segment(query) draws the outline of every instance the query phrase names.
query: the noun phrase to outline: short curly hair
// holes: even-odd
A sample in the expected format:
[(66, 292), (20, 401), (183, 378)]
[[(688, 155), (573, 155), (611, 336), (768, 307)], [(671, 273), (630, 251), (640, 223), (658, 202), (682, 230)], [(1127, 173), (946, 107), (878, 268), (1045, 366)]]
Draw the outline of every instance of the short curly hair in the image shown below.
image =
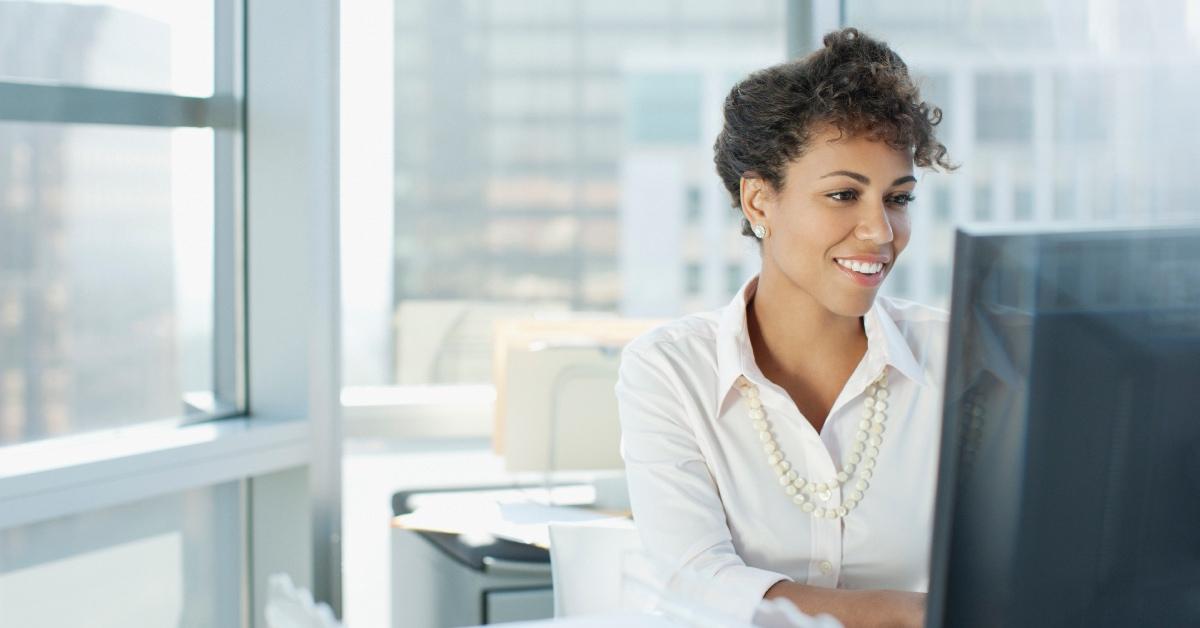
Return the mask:
[[(755, 177), (765, 180), (776, 190), (783, 189), (785, 165), (803, 154), (816, 127), (830, 124), (849, 137), (863, 136), (883, 141), (898, 149), (912, 151), (914, 162), (918, 167), (951, 170), (957, 167), (948, 161), (946, 147), (934, 136), (934, 128), (941, 120), (942, 110), (922, 100), (903, 60), (884, 43), (851, 27), (828, 33), (823, 39), (823, 47), (804, 57), (755, 72), (734, 86), (724, 102), (724, 125), (714, 144), (714, 162), (735, 207), (740, 210), (740, 178)], [(751, 236), (750, 225), (743, 217), (742, 234)]]

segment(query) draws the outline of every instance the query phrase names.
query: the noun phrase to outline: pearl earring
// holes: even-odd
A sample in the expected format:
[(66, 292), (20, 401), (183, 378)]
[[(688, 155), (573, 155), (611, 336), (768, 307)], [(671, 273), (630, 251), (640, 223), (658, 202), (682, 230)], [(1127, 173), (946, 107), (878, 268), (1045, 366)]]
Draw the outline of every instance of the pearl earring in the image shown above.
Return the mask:
[(757, 238), (761, 240), (765, 238), (768, 234), (768, 230), (766, 226), (762, 224), (756, 224), (752, 226), (752, 231)]

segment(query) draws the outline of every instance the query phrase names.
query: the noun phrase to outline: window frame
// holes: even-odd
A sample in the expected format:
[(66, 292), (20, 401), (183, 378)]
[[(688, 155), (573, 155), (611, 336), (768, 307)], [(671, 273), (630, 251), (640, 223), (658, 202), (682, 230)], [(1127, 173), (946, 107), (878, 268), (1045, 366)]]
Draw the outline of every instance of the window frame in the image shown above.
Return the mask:
[[(171, 451), (190, 461), (193, 452), (235, 452), (239, 445), (224, 441), (249, 428), (246, 410), (244, 241), (243, 237), (245, 182), (241, 135), (245, 130), (242, 7), (238, 0), (214, 0), (214, 95), (205, 97), (10, 80), (0, 81), (0, 122), (111, 125), (139, 128), (212, 128), (214, 137), (214, 251), (213, 404), (202, 415), (147, 422), (0, 446), (0, 518), (0, 528), (36, 521), (43, 515), (64, 516), (112, 505), (104, 496), (148, 497), (159, 494), (157, 486), (187, 485), (185, 478), (194, 474), (184, 463), (176, 473), (155, 463), (151, 451)], [(65, 499), (53, 508), (41, 507), (38, 492), (63, 495), (84, 478), (116, 478), (123, 467), (156, 477), (156, 482), (126, 486), (101, 484), (92, 499)], [(233, 418), (232, 424), (213, 433), (216, 441), (193, 449), (211, 427), (188, 427)], [(125, 442), (133, 434), (146, 451), (131, 454)], [(32, 455), (47, 463), (31, 466), (26, 462)], [(88, 443), (89, 452), (80, 451), (80, 443)]]
[[(245, 415), (246, 409), (244, 251), (244, 223), (245, 177), (242, 135), (245, 129), (244, 90), (244, 40), (242, 6), (237, 0), (213, 0), (214, 20), (214, 95), (205, 97), (16, 80), (0, 80), (0, 122), (106, 125), (158, 129), (205, 128), (213, 129), (214, 183), (213, 354), (213, 403), (199, 416), (175, 418), (182, 425)], [(1, 453), (26, 444), (22, 443), (0, 447)]]
[(268, 574), (284, 571), (341, 615), (340, 468), (341, 453), (338, 219), (338, 0), (214, 0), (214, 94), (206, 97), (10, 81), (0, 82), (0, 121), (103, 124), (143, 127), (205, 127), (214, 129), (214, 406), (199, 419), (179, 418), (0, 446), (0, 530), (236, 480), (240, 486), (241, 626), (263, 626)]

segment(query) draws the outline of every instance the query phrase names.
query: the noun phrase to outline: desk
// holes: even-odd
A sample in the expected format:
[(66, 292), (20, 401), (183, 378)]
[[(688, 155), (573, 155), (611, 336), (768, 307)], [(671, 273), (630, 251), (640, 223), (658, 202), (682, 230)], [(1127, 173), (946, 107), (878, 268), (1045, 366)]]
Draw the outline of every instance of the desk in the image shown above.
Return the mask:
[[(528, 502), (553, 496), (556, 502), (580, 507), (594, 501), (595, 491), (585, 484), (555, 486), (550, 494), (540, 485), (510, 485), (400, 492), (393, 495), (392, 550), (392, 625), (398, 628), (459, 626), (550, 618), (554, 614), (547, 527), (551, 520), (579, 520), (611, 516), (577, 509), (554, 511)], [(532, 505), (501, 526), (487, 518), (498, 513), (503, 504)], [(501, 539), (497, 533), (511, 537)], [(433, 514), (420, 516), (432, 509)]]
[(597, 615), (581, 617), (510, 623), (504, 628), (610, 628), (617, 626), (624, 628), (679, 628), (680, 624), (671, 621), (663, 617), (649, 614), (615, 614), (611, 615)]

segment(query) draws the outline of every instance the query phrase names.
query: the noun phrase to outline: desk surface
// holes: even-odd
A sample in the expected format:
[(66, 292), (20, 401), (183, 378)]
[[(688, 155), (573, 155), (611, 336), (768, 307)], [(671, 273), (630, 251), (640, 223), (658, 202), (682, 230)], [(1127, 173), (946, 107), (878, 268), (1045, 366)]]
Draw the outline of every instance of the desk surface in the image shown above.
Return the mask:
[(526, 622), (516, 622), (500, 624), (493, 624), (509, 628), (611, 628), (616, 625), (625, 628), (678, 628), (679, 624), (670, 621), (664, 617), (648, 614), (622, 613), (620, 614), (608, 614), (569, 618), (563, 618)]
[(553, 522), (579, 522), (615, 518), (625, 514), (592, 510), (585, 507), (595, 501), (595, 488), (585, 485), (568, 485), (553, 488), (551, 493), (540, 487), (508, 487), (465, 490), (461, 489), (424, 492), (415, 491), (398, 493), (393, 498), (394, 519), (391, 526), (417, 531), (444, 533), (479, 538), (493, 537), (544, 548), (549, 548), (548, 525)]

